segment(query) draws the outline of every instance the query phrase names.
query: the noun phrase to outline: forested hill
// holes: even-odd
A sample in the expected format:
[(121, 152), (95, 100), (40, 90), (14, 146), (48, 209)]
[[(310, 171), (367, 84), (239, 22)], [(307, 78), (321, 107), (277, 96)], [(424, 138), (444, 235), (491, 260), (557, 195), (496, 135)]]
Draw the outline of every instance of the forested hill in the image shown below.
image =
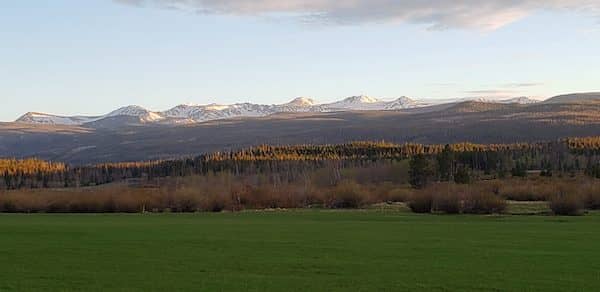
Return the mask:
[(88, 186), (102, 184), (134, 178), (152, 179), (162, 177), (201, 175), (225, 172), (234, 175), (265, 173), (277, 174), (286, 173), (288, 177), (301, 175), (304, 171), (334, 165), (339, 168), (399, 161), (419, 155), (435, 157), (444, 153), (453, 153), (452, 163), (488, 173), (510, 171), (518, 166), (523, 169), (570, 171), (600, 172), (600, 136), (599, 137), (573, 138), (550, 142), (503, 144), (484, 144), (462, 143), (445, 145), (401, 144), (378, 142), (362, 142), (334, 145), (259, 146), (238, 151), (222, 152), (201, 155), (193, 158), (145, 162), (112, 163), (81, 167), (73, 167), (60, 163), (45, 162), (36, 159), (16, 160), (0, 160), (0, 172), (3, 176), (0, 188), (32, 188)]

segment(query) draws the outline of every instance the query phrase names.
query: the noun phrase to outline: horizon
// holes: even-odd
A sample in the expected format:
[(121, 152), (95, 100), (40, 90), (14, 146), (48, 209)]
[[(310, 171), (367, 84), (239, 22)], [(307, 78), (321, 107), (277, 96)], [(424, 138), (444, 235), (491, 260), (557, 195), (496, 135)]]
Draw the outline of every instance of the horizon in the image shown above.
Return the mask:
[(521, 97), (548, 98), (561, 94), (598, 91), (597, 84), (600, 79), (600, 62), (596, 48), (600, 47), (600, 5), (585, 0), (544, 2), (532, 0), (518, 2), (490, 1), (483, 5), (466, 1), (420, 3), (411, 1), (337, 1), (315, 0), (263, 1), (249, 5), (243, 1), (95, 0), (88, 1), (58, 0), (50, 4), (27, 1), (0, 4), (0, 24), (7, 29), (0, 31), (0, 37), (11, 45), (0, 48), (0, 93), (4, 106), (0, 108), (0, 121), (13, 121), (29, 111), (67, 116), (104, 114), (126, 105), (138, 105), (151, 110), (163, 110), (179, 104), (230, 104), (244, 102), (263, 104), (283, 104), (297, 96), (311, 97), (321, 103), (330, 103), (347, 96), (366, 95), (388, 100), (403, 96), (419, 99), (445, 99), (475, 97)]
[(66, 114), (47, 112), (31, 111), (20, 114), (15, 120), (7, 121), (0, 121), (1, 122), (13, 122), (24, 116), (31, 114), (45, 114), (60, 117), (98, 117), (122, 109), (133, 107), (138, 107), (150, 112), (159, 113), (173, 109), (179, 106), (199, 107), (210, 106), (228, 106), (248, 103), (252, 104), (272, 106), (277, 105), (283, 105), (291, 103), (299, 99), (308, 99), (312, 101), (314, 106), (320, 106), (342, 101), (356, 97), (367, 97), (376, 99), (376, 102), (391, 102), (403, 98), (408, 98), (413, 101), (431, 103), (429, 106), (437, 104), (454, 103), (473, 101), (479, 101), (476, 99), (483, 99), (486, 101), (504, 101), (519, 98), (526, 98), (534, 100), (537, 102), (542, 102), (551, 98), (564, 95), (575, 94), (588, 94), (597, 92), (578, 92), (576, 93), (567, 93), (545, 97), (521, 96), (479, 96), (448, 98), (419, 98), (402, 95), (394, 98), (381, 98), (369, 95), (354, 95), (324, 102), (313, 97), (303, 96), (292, 98), (285, 102), (281, 103), (265, 104), (255, 103), (251, 101), (242, 101), (231, 103), (210, 103), (202, 104), (189, 102), (172, 105), (166, 108), (159, 109), (151, 108), (136, 104), (128, 104), (117, 106), (108, 112), (102, 113), (96, 113), (88, 115), (75, 113), (71, 114)]

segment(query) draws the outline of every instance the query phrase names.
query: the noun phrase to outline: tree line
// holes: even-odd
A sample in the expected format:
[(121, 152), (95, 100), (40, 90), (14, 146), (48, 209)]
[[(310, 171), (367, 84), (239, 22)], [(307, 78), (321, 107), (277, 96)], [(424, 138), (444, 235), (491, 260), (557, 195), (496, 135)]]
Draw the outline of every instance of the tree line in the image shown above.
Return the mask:
[(590, 176), (600, 178), (600, 137), (587, 137), (585, 138), (572, 138), (549, 142), (502, 144), (486, 144), (460, 143), (444, 145), (428, 145), (412, 143), (396, 144), (381, 142), (358, 142), (334, 145), (297, 145), (285, 146), (263, 145), (235, 151), (208, 153), (191, 158), (157, 161), (118, 163), (111, 163), (83, 166), (72, 166), (61, 163), (30, 159), (19, 160), (13, 159), (0, 160), (0, 173), (3, 178), (0, 182), (0, 188), (8, 189), (74, 187), (91, 186), (132, 179), (150, 181), (164, 177), (180, 177), (194, 175), (203, 175), (226, 172), (235, 175), (260, 174), (270, 174), (277, 175), (278, 179), (291, 181), (313, 170), (327, 167), (334, 169), (391, 163), (410, 159), (411, 181), (415, 186), (426, 185), (429, 180), (468, 182), (475, 172), (499, 177), (514, 176), (524, 176), (533, 170), (540, 171), (542, 175), (547, 175), (582, 172)]

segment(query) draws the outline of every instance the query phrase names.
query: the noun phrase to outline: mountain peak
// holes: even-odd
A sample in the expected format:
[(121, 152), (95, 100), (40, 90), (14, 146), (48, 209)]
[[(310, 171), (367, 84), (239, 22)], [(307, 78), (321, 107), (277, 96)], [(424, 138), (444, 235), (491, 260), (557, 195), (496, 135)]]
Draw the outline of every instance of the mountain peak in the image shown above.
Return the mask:
[(43, 119), (50, 116), (42, 113), (32, 112), (27, 112), (17, 119), (16, 122), (26, 123), (30, 123), (35, 122), (40, 118)]
[(125, 106), (111, 112), (106, 116), (137, 116), (141, 115), (146, 114), (150, 111), (140, 106), (136, 105), (128, 105), (130, 106)]
[(380, 100), (376, 98), (363, 95), (359, 95), (361, 96), (352, 96), (345, 99), (342, 101), (349, 103), (373, 103), (380, 102)]
[(288, 105), (299, 106), (312, 106), (316, 104), (314, 100), (310, 98), (306, 97), (298, 97), (289, 102)]
[[(500, 98), (488, 97), (476, 97), (453, 99), (419, 99), (415, 100), (404, 95), (392, 100), (385, 100), (363, 95), (348, 97), (332, 103), (318, 104), (312, 99), (307, 97), (298, 97), (287, 103), (271, 105), (248, 103), (198, 105), (188, 104), (181, 104), (166, 111), (154, 112), (137, 105), (131, 105), (123, 107), (101, 116), (63, 116), (34, 112), (29, 112), (20, 117), (16, 122), (34, 124), (73, 125), (83, 125), (109, 118), (106, 122), (112, 125), (120, 122), (125, 123), (150, 123), (171, 124), (198, 123), (207, 121), (249, 117), (262, 117), (279, 113), (333, 112), (340, 111), (370, 111), (401, 110), (446, 104), (454, 104), (467, 101), (473, 101), (490, 104), (530, 104), (538, 101), (528, 97)], [(585, 94), (575, 94), (556, 97), (547, 101), (548, 103), (594, 101), (600, 99), (600, 93), (587, 93)], [(497, 105), (485, 105), (491, 107)]]
[(35, 124), (58, 125), (80, 125), (86, 122), (92, 121), (96, 117), (83, 117), (79, 116), (67, 117), (36, 112), (27, 112), (27, 113), (18, 118), (15, 122), (22, 123)]
[(411, 103), (415, 102), (415, 100), (409, 97), (405, 96), (402, 96), (398, 98), (395, 101), (406, 103)]
[(508, 103), (527, 104), (531, 104), (540, 102), (539, 100), (524, 96), (520, 97), (517, 97), (504, 100), (503, 101), (504, 103)]
[(122, 107), (106, 115), (106, 117), (128, 116), (133, 117), (139, 118), (140, 122), (153, 122), (162, 120), (165, 118), (161, 114), (150, 111), (140, 106), (136, 105), (131, 105), (129, 106)]

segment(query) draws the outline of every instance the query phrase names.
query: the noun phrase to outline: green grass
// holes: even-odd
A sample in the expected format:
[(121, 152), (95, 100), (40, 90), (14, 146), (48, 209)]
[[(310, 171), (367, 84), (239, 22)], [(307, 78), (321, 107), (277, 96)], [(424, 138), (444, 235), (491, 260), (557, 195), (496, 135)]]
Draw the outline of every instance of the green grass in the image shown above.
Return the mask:
[(521, 216), (463, 216), (419, 215), (390, 211), (295, 211), (291, 212), (254, 212), (213, 214), (91, 215), (0, 215), (0, 291), (54, 290), (59, 291), (81, 290), (200, 291), (230, 290), (263, 291), (332, 291), (336, 290), (373, 291), (600, 291), (600, 216), (596, 213), (581, 217)]

